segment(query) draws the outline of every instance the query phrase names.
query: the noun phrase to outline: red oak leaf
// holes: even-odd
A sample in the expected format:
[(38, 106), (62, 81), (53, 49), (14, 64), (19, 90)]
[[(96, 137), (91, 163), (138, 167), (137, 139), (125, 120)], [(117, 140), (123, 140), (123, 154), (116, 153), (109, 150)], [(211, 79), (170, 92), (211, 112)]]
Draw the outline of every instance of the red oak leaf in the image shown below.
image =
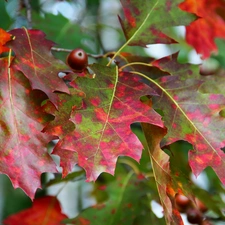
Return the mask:
[(154, 97), (153, 102), (153, 106), (163, 111), (165, 124), (168, 129), (168, 133), (163, 143), (165, 145), (172, 143), (179, 140), (183, 140), (187, 141), (193, 145), (193, 150), (189, 152), (189, 163), (193, 172), (197, 177), (206, 167), (211, 166), (224, 185), (225, 183), (225, 157), (224, 153), (221, 149), (225, 146), (225, 122), (224, 118), (220, 115), (220, 111), (225, 108), (225, 98), (223, 95), (215, 94), (203, 94), (198, 91), (199, 87), (203, 82), (193, 79), (189, 79), (183, 80), (182, 76), (167, 76), (154, 81), (149, 85), (155, 89), (160, 96), (159, 98)]
[(10, 51), (9, 50), (9, 48), (5, 46), (4, 46), (7, 42), (11, 40), (11, 35), (4, 30), (0, 28), (0, 54), (4, 52)]
[(45, 225), (43, 224), (50, 225), (62, 225), (62, 220), (67, 219), (67, 216), (61, 212), (61, 209), (60, 204), (56, 197), (47, 196), (34, 200), (33, 205), (32, 207), (24, 210), (16, 214), (10, 216), (3, 221), (5, 225)]
[(8, 62), (6, 58), (2, 58), (0, 61), (0, 118), (0, 172), (8, 175), (12, 182), (14, 187), (15, 188), (19, 187), (23, 189), (28, 196), (33, 199), (36, 189), (41, 187), (40, 180), (41, 173), (48, 172), (56, 172), (55, 164), (47, 152), (46, 145), (53, 138), (49, 135), (43, 134), (41, 131), (43, 127), (42, 123), (48, 119), (41, 109), (40, 104), (43, 99), (43, 93), (39, 91), (32, 91), (29, 82), (25, 76), (14, 68), (8, 68)]
[(15, 53), (15, 58), (13, 62), (17, 70), (20, 70), (29, 80), (31, 84), (32, 89), (37, 89), (43, 91), (49, 98), (54, 104), (57, 108), (58, 96), (54, 91), (57, 91), (69, 93), (68, 88), (62, 79), (58, 77), (58, 73), (69, 68), (63, 62), (53, 57), (50, 50), (54, 43), (45, 39), (45, 34), (38, 30), (29, 30), (23, 29), (16, 29), (9, 32), (15, 36), (15, 40), (9, 43), (8, 45)]
[(148, 149), (155, 177), (157, 187), (158, 187), (159, 194), (162, 206), (163, 206), (164, 212), (165, 217), (167, 224), (179, 225), (183, 225), (183, 222), (179, 212), (175, 205), (174, 199), (176, 192), (176, 187), (173, 187), (172, 177), (170, 174), (169, 156), (160, 148), (160, 143), (162, 139), (167, 133), (167, 129), (159, 127), (149, 124), (142, 124), (143, 131), (145, 135), (148, 146)]
[(203, 58), (208, 58), (212, 52), (217, 52), (217, 47), (214, 41), (216, 37), (217, 38), (225, 38), (225, 22), (224, 18), (225, 10), (225, 2), (222, 0), (200, 0), (202, 1), (194, 0), (187, 0), (179, 5), (182, 10), (192, 13), (196, 14), (200, 18), (190, 24), (186, 28), (186, 38), (187, 42), (195, 48), (198, 53), (202, 55)]
[[(156, 0), (150, 1), (128, 0), (121, 0), (122, 5), (125, 19), (122, 19), (119, 17), (123, 30), (127, 40), (127, 44), (132, 45), (137, 45), (145, 47), (147, 44), (162, 43), (171, 43), (176, 42), (166, 35), (165, 32), (166, 28), (174, 26), (183, 25), (188, 25), (195, 18), (191, 15), (183, 12), (179, 9), (178, 4), (183, 0)], [(165, 14), (167, 16), (161, 16)]]
[[(195, 175), (197, 175), (208, 166), (211, 166), (215, 171), (223, 183), (225, 182), (224, 175), (224, 152), (221, 150), (224, 146), (225, 135), (223, 131), (224, 127), (224, 119), (222, 116), (221, 111), (225, 106), (225, 98), (221, 94), (223, 92), (221, 87), (215, 89), (215, 80), (224, 81), (218, 77), (214, 76), (209, 80), (199, 74), (199, 66), (188, 64), (179, 64), (177, 61), (177, 54), (157, 60), (152, 62), (153, 65), (165, 72), (169, 73), (172, 76), (163, 77), (159, 79), (150, 81), (150, 86), (161, 96), (160, 99), (155, 98), (153, 106), (163, 111), (165, 124), (168, 129), (168, 133), (162, 144), (166, 145), (174, 142), (178, 140), (185, 140), (193, 144), (194, 150), (189, 153), (189, 162)], [(204, 94), (199, 91), (204, 89), (204, 92), (212, 93), (212, 88), (216, 94)]]
[(85, 169), (88, 181), (96, 180), (100, 173), (105, 172), (113, 174), (115, 169), (117, 158), (121, 155), (129, 156), (138, 161), (142, 152), (142, 146), (140, 142), (130, 129), (130, 124), (137, 122), (145, 122), (154, 124), (158, 126), (163, 126), (160, 116), (151, 108), (140, 101), (140, 96), (155, 94), (153, 90), (143, 83), (139, 82), (139, 76), (128, 74), (126, 72), (118, 74), (117, 68), (111, 68), (95, 64), (91, 68), (97, 76), (93, 79), (82, 77), (78, 77), (74, 85), (86, 93), (86, 97), (83, 101), (83, 107), (79, 110), (75, 110), (71, 117), (76, 126), (76, 130), (62, 139), (56, 146), (53, 153), (61, 156), (61, 165), (63, 168), (63, 176), (66, 176), (76, 163)]

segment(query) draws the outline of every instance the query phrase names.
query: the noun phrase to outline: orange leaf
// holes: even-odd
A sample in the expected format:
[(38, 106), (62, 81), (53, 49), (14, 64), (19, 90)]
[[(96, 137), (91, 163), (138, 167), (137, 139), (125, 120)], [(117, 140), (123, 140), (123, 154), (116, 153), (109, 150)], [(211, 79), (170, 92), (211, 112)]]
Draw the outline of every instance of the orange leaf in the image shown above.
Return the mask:
[(11, 40), (11, 35), (4, 30), (0, 28), (0, 54), (4, 52), (10, 51), (9, 50), (9, 48), (4, 46), (6, 43), (7, 42)]
[(5, 225), (40, 225), (40, 224), (45, 225), (43, 224), (50, 225), (58, 225), (63, 224), (60, 222), (68, 217), (62, 213), (61, 212), (61, 208), (57, 198), (51, 196), (47, 196), (37, 199), (35, 199), (31, 208), (27, 209), (24, 210), (16, 214), (10, 216), (6, 219), (3, 221)]
[(212, 52), (217, 52), (217, 47), (214, 41), (215, 38), (225, 38), (225, 22), (224, 18), (225, 12), (225, 2), (222, 0), (187, 0), (179, 5), (182, 10), (192, 13), (196, 14), (199, 18), (186, 27), (186, 39), (187, 43), (193, 46), (200, 55), (201, 53), (203, 58), (208, 58)]

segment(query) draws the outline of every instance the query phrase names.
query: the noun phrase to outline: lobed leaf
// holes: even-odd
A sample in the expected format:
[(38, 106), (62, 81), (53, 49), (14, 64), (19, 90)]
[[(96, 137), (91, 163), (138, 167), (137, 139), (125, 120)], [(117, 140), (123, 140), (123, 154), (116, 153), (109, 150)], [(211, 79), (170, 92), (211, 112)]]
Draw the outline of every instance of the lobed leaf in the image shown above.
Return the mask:
[(207, 78), (204, 76), (200, 76), (198, 66), (189, 64), (179, 64), (177, 61), (177, 54), (174, 55), (154, 61), (150, 64), (170, 74), (170, 76), (165, 76), (155, 80), (153, 80), (155, 74), (149, 75), (151, 71), (155, 71), (150, 68), (149, 70), (148, 77), (139, 72), (133, 71), (147, 78), (150, 86), (161, 96), (159, 97), (153, 97), (153, 107), (162, 113), (165, 125), (168, 129), (168, 133), (162, 142), (162, 146), (181, 140), (187, 141), (193, 145), (194, 150), (189, 152), (189, 163), (193, 171), (196, 176), (207, 167), (211, 166), (224, 184), (224, 153), (222, 149), (224, 146), (224, 117), (225, 97), (219, 94), (224, 93), (220, 84), (215, 90), (218, 94), (204, 94), (199, 91), (202, 91), (212, 93), (213, 86), (215, 89), (215, 81), (223, 81), (222, 76), (211, 76)]
[(187, 25), (194, 20), (194, 16), (184, 12), (178, 8), (178, 4), (183, 0), (145, 0), (141, 1), (137, 0), (121, 0), (122, 5), (124, 14), (124, 18), (119, 17), (125, 36), (127, 40), (127, 44), (132, 45), (136, 45), (146, 47), (147, 44), (164, 43), (171, 43), (176, 42), (165, 34), (165, 30), (169, 27), (183, 25)]
[(199, 1), (193, 0), (187, 0), (178, 6), (183, 10), (192, 13), (196, 14), (199, 18), (186, 27), (186, 41), (196, 49), (197, 53), (202, 54), (202, 58), (208, 58), (212, 52), (217, 53), (217, 47), (215, 43), (215, 38), (225, 38), (225, 22), (224, 18), (225, 8), (225, 2), (222, 0), (203, 0)]
[(72, 170), (73, 166), (77, 163), (86, 170), (87, 181), (96, 180), (100, 173), (105, 172), (113, 174), (117, 158), (121, 155), (129, 156), (138, 161), (141, 155), (142, 146), (138, 139), (132, 132), (130, 128), (130, 123), (141, 122), (151, 123), (159, 126), (163, 126), (160, 116), (151, 108), (140, 101), (140, 97), (146, 95), (155, 95), (154, 91), (146, 85), (140, 82), (138, 76), (129, 74), (125, 72), (118, 74), (117, 68), (111, 68), (95, 64), (90, 67), (96, 73), (96, 78), (92, 79), (85, 77), (78, 77), (72, 85), (86, 93), (86, 97), (83, 101), (83, 108), (74, 111), (71, 116), (71, 120), (76, 124), (76, 130), (63, 138), (56, 146), (53, 152), (61, 157), (61, 165), (63, 168), (63, 177)]
[[(156, 67), (160, 70), (169, 75), (174, 75), (178, 76), (182, 79), (193, 78), (201, 79), (202, 78), (199, 73), (199, 65), (195, 65), (188, 63), (182, 63), (182, 64), (177, 61), (178, 53), (174, 53), (174, 54), (159, 59), (152, 62), (151, 64), (153, 67), (147, 75), (152, 79), (154, 79), (154, 67)], [(151, 71), (151, 73), (153, 74), (149, 75)], [(159, 77), (160, 76), (156, 77), (159, 78)]]
[(45, 35), (42, 31), (36, 30), (29, 30), (20, 28), (22, 29), (15, 29), (9, 32), (15, 36), (15, 40), (7, 45), (13, 50), (15, 54), (15, 58), (13, 62), (16, 69), (22, 72), (29, 79), (32, 89), (37, 89), (42, 91), (46, 94), (56, 107), (58, 103), (58, 95), (53, 91), (58, 91), (62, 92), (69, 93), (68, 88), (61, 78), (58, 77), (58, 73), (69, 69), (62, 61), (55, 59), (51, 53), (51, 47), (53, 47), (54, 43), (45, 39)]
[(23, 189), (28, 196), (33, 200), (36, 189), (41, 187), (40, 180), (41, 173), (48, 172), (56, 172), (55, 164), (47, 152), (46, 148), (47, 144), (52, 138), (52, 136), (44, 134), (40, 131), (43, 129), (43, 124), (48, 118), (42, 111), (40, 105), (41, 102), (45, 97), (41, 91), (32, 91), (28, 81), (21, 72), (17, 71), (14, 67), (8, 69), (8, 60), (5, 58), (0, 58), (0, 116), (0, 166), (0, 172), (8, 175), (12, 182), (14, 187), (15, 188), (19, 187)]
[(162, 145), (167, 145), (179, 140), (183, 140), (187, 141), (193, 145), (193, 150), (189, 152), (189, 163), (193, 172), (196, 176), (207, 167), (211, 166), (217, 174), (224, 185), (225, 183), (225, 172), (224, 174), (225, 158), (224, 153), (221, 149), (225, 146), (225, 136), (224, 129), (225, 131), (224, 118), (220, 115), (220, 111), (224, 109), (225, 105), (225, 97), (218, 94), (203, 94), (198, 91), (199, 87), (202, 83), (202, 81), (191, 79), (182, 80), (182, 78), (178, 76), (167, 76), (154, 81), (150, 86), (154, 87), (154, 88), (161, 97), (157, 98), (153, 97), (154, 107), (155, 107), (163, 111), (163, 114), (165, 125), (168, 129), (168, 133)]
[(150, 157), (154, 175), (160, 198), (162, 206), (164, 210), (164, 214), (167, 225), (183, 225), (183, 222), (179, 212), (175, 205), (175, 195), (177, 192), (177, 187), (173, 183), (173, 178), (171, 174), (170, 168), (169, 157), (160, 147), (160, 143), (163, 138), (167, 133), (167, 129), (159, 127), (149, 124), (142, 124), (142, 128), (145, 135), (148, 146), (149, 155)]

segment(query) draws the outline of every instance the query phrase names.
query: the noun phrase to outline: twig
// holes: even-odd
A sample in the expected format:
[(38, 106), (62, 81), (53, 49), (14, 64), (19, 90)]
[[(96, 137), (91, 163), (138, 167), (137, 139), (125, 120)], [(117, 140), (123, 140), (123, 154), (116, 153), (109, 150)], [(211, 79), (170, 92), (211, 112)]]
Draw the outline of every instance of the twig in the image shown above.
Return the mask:
[[(96, 59), (110, 57), (116, 53), (114, 52), (109, 52), (105, 54), (94, 55), (94, 54), (87, 53), (87, 55), (91, 57)], [(68, 53), (72, 52), (72, 49), (59, 48), (53, 47), (52, 46), (51, 50), (59, 52), (68, 52)]]
[(105, 53), (106, 52), (101, 36), (100, 32), (101, 34), (101, 30), (100, 27), (101, 29), (100, 23), (101, 25), (100, 17), (101, 13), (100, 10), (100, 6), (99, 4), (97, 11), (98, 12), (96, 16), (96, 36), (98, 37), (96, 37), (99, 44), (99, 47), (102, 51), (103, 52)]
[(224, 218), (218, 217), (215, 218), (215, 217), (206, 216), (206, 219), (210, 221), (224, 221)]
[(73, 51), (70, 49), (60, 48), (52, 47), (51, 50), (59, 52), (69, 52), (69, 53)]
[(28, 25), (27, 24), (28, 29), (31, 29), (32, 27), (32, 12), (31, 14), (32, 10), (29, 0), (23, 0), (23, 3), (26, 8), (27, 17), (27, 21)]

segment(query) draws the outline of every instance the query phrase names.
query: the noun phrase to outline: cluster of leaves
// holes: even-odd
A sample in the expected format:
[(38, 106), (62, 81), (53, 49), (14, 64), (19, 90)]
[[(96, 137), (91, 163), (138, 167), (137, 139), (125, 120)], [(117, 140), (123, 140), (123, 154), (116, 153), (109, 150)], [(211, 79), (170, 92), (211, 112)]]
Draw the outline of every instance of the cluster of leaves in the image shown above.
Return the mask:
[[(175, 166), (176, 162), (171, 159), (170, 155), (173, 144), (179, 141), (187, 141), (192, 147), (188, 154), (189, 165), (194, 175), (198, 176), (205, 168), (210, 167), (214, 170), (223, 185), (225, 184), (225, 158), (223, 150), (225, 143), (225, 125), (224, 121), (225, 95), (222, 85), (224, 78), (216, 74), (206, 77), (200, 75), (198, 66), (178, 63), (178, 53), (156, 60), (146, 56), (137, 55), (123, 50), (129, 46), (139, 46), (144, 47), (149, 44), (163, 43), (169, 44), (178, 42), (169, 35), (168, 28), (182, 25), (187, 27), (186, 40), (206, 59), (216, 48), (214, 41), (218, 36), (224, 38), (225, 21), (222, 16), (225, 6), (222, 0), (206, 0), (197, 2), (188, 0), (182, 3), (182, 0), (143, 1), (133, 0), (121, 0), (123, 15), (119, 18), (126, 40), (120, 49), (113, 54), (106, 54), (101, 57), (111, 56), (110, 60), (105, 59), (89, 65), (90, 72), (75, 73), (64, 63), (52, 55), (53, 42), (46, 39), (44, 33), (40, 30), (22, 28), (14, 29), (7, 32), (0, 28), (0, 53), (7, 53), (7, 57), (1, 57), (0, 78), (0, 145), (0, 172), (7, 175), (15, 188), (20, 187), (33, 200), (36, 190), (41, 187), (40, 176), (46, 172), (57, 173), (56, 164), (47, 151), (49, 141), (58, 140), (51, 154), (59, 156), (63, 179), (71, 172), (76, 164), (84, 169), (87, 181), (95, 181), (104, 172), (114, 174), (118, 157), (127, 156), (139, 162), (142, 154), (143, 144), (149, 157), (156, 185), (152, 190), (157, 190), (167, 224), (183, 224), (180, 214), (175, 205), (174, 200), (176, 193), (185, 193), (193, 199), (189, 182)], [(111, 224), (133, 224), (143, 224), (156, 221), (154, 214), (148, 214), (149, 207), (144, 199), (139, 205), (137, 201), (150, 193), (156, 197), (155, 191), (150, 192), (153, 180), (147, 179), (146, 170), (132, 162), (139, 168), (137, 174), (123, 172), (104, 188), (108, 194), (115, 197), (85, 211), (76, 218), (65, 221), (74, 224), (102, 224), (109, 219), (107, 215), (111, 214)], [(22, 224), (29, 224), (36, 219), (28, 215), (35, 215), (32, 210), (39, 211), (39, 218), (45, 218), (45, 224), (56, 224), (67, 217), (61, 211), (56, 198), (46, 197), (34, 201), (33, 208), (12, 216), (5, 220), (5, 224), (11, 224), (23, 217), (28, 218)], [(130, 128), (135, 122), (146, 138), (142, 143)], [(214, 212), (223, 217), (222, 212), (215, 205)], [(62, 79), (59, 75), (60, 71), (66, 74)], [(40, 204), (47, 207), (39, 210)], [(216, 19), (219, 22), (212, 26)], [(132, 211), (133, 217), (128, 216)]]

